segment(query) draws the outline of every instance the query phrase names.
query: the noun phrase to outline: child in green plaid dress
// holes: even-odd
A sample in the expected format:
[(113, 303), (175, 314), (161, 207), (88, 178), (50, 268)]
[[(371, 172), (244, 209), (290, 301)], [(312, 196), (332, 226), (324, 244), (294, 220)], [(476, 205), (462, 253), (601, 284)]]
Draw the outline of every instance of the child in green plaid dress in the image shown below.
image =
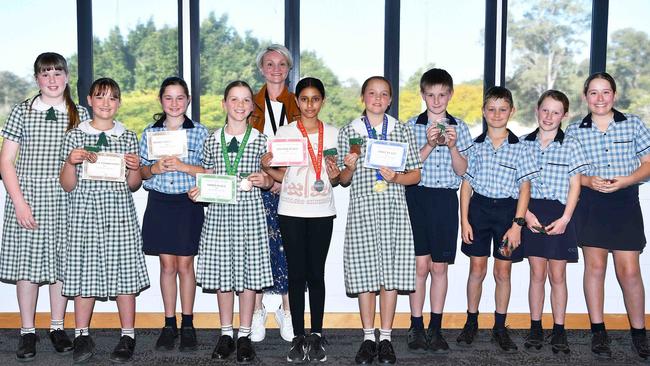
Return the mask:
[[(113, 79), (101, 78), (92, 83), (88, 97), (88, 103), (93, 109), (94, 115), (92, 120), (83, 122), (66, 133), (61, 149), (61, 159), (63, 163), (60, 174), (60, 183), (64, 190), (70, 192), (70, 213), (68, 217), (68, 240), (63, 267), (63, 295), (74, 297), (76, 326), (73, 358), (75, 363), (87, 360), (94, 355), (94, 344), (88, 329), (96, 298), (116, 298), (122, 330), (120, 340), (109, 357), (113, 362), (129, 362), (132, 358), (135, 346), (135, 296), (149, 285), (139, 226), (131, 192), (136, 191), (141, 185), (137, 136), (114, 119), (120, 105), (120, 88)], [(106, 162), (102, 171), (97, 172), (91, 180), (91, 163), (96, 163), (100, 159)], [(109, 167), (109, 158), (118, 158), (118, 163), (110, 162), (122, 171), (115, 173)], [(101, 166), (93, 165), (99, 170)]]
[[(366, 108), (363, 116), (351, 122), (340, 130), (338, 146), (341, 153), (338, 164), (341, 169), (340, 182), (343, 186), (352, 185), (347, 219), (344, 248), (344, 265), (346, 293), (357, 295), (364, 334), (364, 340), (354, 359), (359, 364), (371, 363), (376, 355), (379, 363), (396, 363), (396, 357), (391, 341), (391, 333), (397, 298), (397, 291), (415, 291), (415, 257), (413, 236), (406, 202), (404, 186), (419, 183), (421, 164), (413, 130), (408, 126), (385, 114), (390, 105), (392, 94), (390, 83), (384, 77), (374, 76), (363, 82), (361, 93)], [(407, 144), (404, 174), (385, 167), (375, 170), (362, 166), (365, 155), (365, 146), (370, 138), (378, 138)], [(379, 345), (375, 340), (374, 318), (377, 292), (380, 296), (380, 311), (381, 323)]]
[[(203, 167), (207, 173), (236, 176), (240, 188), (236, 193), (236, 204), (210, 203), (202, 229), (198, 256), (197, 273), (197, 282), (203, 289), (217, 292), (221, 330), (221, 334), (212, 354), (213, 359), (225, 360), (236, 350), (237, 362), (252, 362), (255, 356), (250, 337), (256, 292), (273, 285), (265, 212), (260, 190), (272, 188), (273, 179), (261, 171), (261, 156), (266, 153), (266, 136), (255, 129), (248, 122), (248, 118), (254, 107), (251, 87), (243, 81), (233, 81), (225, 89), (222, 105), (227, 114), (226, 125), (209, 136), (204, 145), (203, 154)], [(239, 296), (239, 309), (240, 325), (236, 343), (233, 339), (233, 312), (235, 291)], [(187, 192), (190, 198), (196, 202), (201, 193), (199, 187), (194, 187)]]
[(63, 330), (64, 315), (68, 299), (61, 295), (62, 284), (60, 280), (59, 255), (65, 240), (65, 223), (67, 196), (58, 183), (58, 153), (66, 128), (75, 127), (81, 119), (88, 119), (88, 114), (85, 108), (75, 105), (71, 98), (68, 82), (68, 70), (65, 58), (57, 53), (46, 52), (39, 55), (34, 64), (34, 76), (40, 90), (38, 95), (14, 106), (0, 134), (4, 139), (0, 156), (0, 173), (7, 192), (0, 255), (0, 280), (16, 284), (18, 301), (21, 317), (21, 337), (16, 356), (19, 361), (27, 361), (33, 359), (36, 353), (35, 314), (39, 285), (49, 284), (51, 312), (50, 340), (57, 352), (64, 353), (72, 350), (72, 342)]

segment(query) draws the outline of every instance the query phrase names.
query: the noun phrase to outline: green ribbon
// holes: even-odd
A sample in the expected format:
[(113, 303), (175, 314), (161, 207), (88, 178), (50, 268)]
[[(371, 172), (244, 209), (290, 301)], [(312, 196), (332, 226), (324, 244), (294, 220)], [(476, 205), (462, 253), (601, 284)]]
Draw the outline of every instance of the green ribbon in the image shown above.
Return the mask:
[(55, 111), (53, 107), (50, 107), (47, 111), (47, 112), (45, 120), (48, 121), (57, 121), (57, 119)]
[(235, 176), (237, 172), (237, 168), (243, 154), (245, 147), (250, 135), (252, 129), (252, 125), (248, 125), (241, 144), (239, 145), (234, 163), (231, 164), (228, 153), (228, 147), (226, 147), (225, 132), (226, 126), (223, 127), (221, 131), (221, 149), (224, 160), (226, 166), (226, 170), (228, 175)]
[(105, 133), (103, 132), (102, 131), (99, 135), (96, 145), (97, 146), (109, 146), (107, 138)]

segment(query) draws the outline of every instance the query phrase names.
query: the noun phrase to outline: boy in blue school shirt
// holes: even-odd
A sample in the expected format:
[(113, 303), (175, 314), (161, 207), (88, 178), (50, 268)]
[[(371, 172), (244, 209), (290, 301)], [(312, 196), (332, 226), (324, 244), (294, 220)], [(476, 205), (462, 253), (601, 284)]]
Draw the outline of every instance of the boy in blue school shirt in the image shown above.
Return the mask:
[(457, 339), (458, 345), (470, 345), (475, 338), (478, 328), (478, 308), (482, 290), (482, 284), (487, 272), (487, 262), (492, 244), (492, 254), (495, 258), (494, 269), (496, 310), (492, 336), (503, 352), (512, 353), (517, 351), (517, 346), (510, 338), (505, 323), (511, 287), (510, 279), (512, 262), (522, 262), (522, 251), (518, 248), (521, 242), (521, 229), (526, 225), (525, 216), (531, 193), (531, 180), (537, 177), (539, 173), (525, 146), (519, 143), (517, 136), (506, 128), (507, 122), (514, 113), (515, 109), (511, 92), (504, 87), (496, 86), (487, 90), (483, 104), (483, 114), (488, 126), (487, 131), (477, 137), (467, 151), (468, 161), (468, 168), (461, 186), (460, 199), (462, 250), (470, 259), (470, 270), (467, 287), (468, 301), (467, 320), (463, 329)]
[[(458, 227), (458, 202), (457, 191), (467, 167), (467, 158), (462, 154), (472, 143), (468, 127), (463, 121), (452, 116), (447, 111), (447, 106), (453, 95), (453, 79), (446, 70), (434, 68), (424, 73), (420, 81), (421, 96), (427, 107), (426, 111), (408, 121), (415, 134), (423, 167), (419, 184), (406, 187), (406, 196), (414, 238), (416, 259), (416, 291), (409, 294), (411, 313), (411, 324), (408, 334), (407, 343), (410, 350), (423, 351), (429, 349), (437, 353), (448, 353), (449, 347), (441, 333), (441, 324), (448, 283), (447, 275), (448, 265), (454, 263), (457, 245)], [(430, 299), (431, 316), (427, 332), (424, 331), (422, 312), (426, 293), (426, 280), (431, 273)]]

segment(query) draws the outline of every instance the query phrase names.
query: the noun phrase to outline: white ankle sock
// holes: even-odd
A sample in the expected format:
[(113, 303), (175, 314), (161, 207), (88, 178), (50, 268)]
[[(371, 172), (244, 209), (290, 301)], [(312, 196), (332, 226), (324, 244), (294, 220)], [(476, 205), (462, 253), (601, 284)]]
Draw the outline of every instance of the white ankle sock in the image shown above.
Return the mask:
[(364, 341), (367, 340), (375, 341), (375, 328), (370, 328), (368, 329), (363, 329), (364, 337)]
[(22, 335), (30, 333), (35, 334), (35, 327), (27, 328), (23, 328), (21, 327), (20, 333), (21, 337)]
[(52, 319), (51, 322), (50, 328), (50, 332), (57, 330), (61, 330), (64, 329), (64, 320), (58, 320)]
[(251, 329), (250, 325), (249, 327), (242, 326), (240, 325), (237, 336), (238, 339), (242, 337), (248, 337), (251, 333)]
[(221, 328), (221, 335), (224, 336), (229, 336), (233, 339), (234, 333), (232, 324), (229, 325), (222, 325)]
[(379, 340), (380, 342), (384, 340), (392, 341), (391, 340), (391, 335), (392, 329), (380, 329), (380, 333)]
[(86, 327), (82, 328), (76, 328), (75, 331), (75, 338), (76, 338), (83, 335), (84, 336), (88, 336), (89, 334), (89, 327)]
[(135, 332), (134, 328), (122, 328), (121, 331), (121, 336), (127, 336), (133, 338), (131, 339), (135, 339)]

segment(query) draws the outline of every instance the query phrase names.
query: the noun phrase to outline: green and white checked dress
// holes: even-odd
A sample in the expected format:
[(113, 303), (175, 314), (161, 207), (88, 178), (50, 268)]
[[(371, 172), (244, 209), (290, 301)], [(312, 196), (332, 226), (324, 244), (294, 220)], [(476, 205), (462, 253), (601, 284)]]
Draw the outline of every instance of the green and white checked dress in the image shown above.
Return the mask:
[[(388, 188), (385, 192), (377, 193), (372, 190), (376, 177), (376, 170), (363, 167), (368, 136), (364, 123), (358, 117), (340, 130), (338, 140), (339, 159), (338, 164), (342, 170), (344, 166), (343, 159), (350, 149), (349, 138), (362, 138), (361, 154), (357, 162), (357, 167), (352, 178), (345, 234), (344, 251), (344, 273), (346, 292), (351, 295), (367, 292), (378, 292), (382, 286), (387, 290), (415, 291), (415, 262), (414, 243), (405, 196), (405, 186), (388, 182)], [(389, 125), (387, 140), (408, 143), (409, 146), (405, 170), (421, 169), (421, 164), (413, 130), (388, 115)], [(377, 129), (381, 134), (381, 124)]]
[[(65, 240), (65, 221), (68, 195), (61, 188), (58, 177), (60, 168), (59, 151), (68, 123), (68, 115), (64, 108), (54, 109), (56, 121), (46, 120), (47, 110), (40, 110), (30, 106), (35, 99), (31, 98), (14, 106), (0, 134), (5, 139), (18, 143), (20, 147), (15, 165), (20, 187), (26, 201), (30, 206), (38, 228), (34, 230), (25, 229), (20, 226), (16, 219), (15, 207), (8, 194), (6, 198), (2, 234), (2, 242), (0, 246), (0, 279), (9, 282), (25, 280), (35, 283), (53, 283), (60, 278), (60, 256)], [(89, 118), (87, 110), (83, 107), (77, 106), (81, 120)]]
[[(127, 294), (136, 294), (150, 286), (142, 245), (141, 233), (132, 196), (126, 182), (117, 182), (86, 180), (81, 179), (82, 163), (77, 168), (77, 185), (70, 195), (69, 213), (67, 222), (68, 240), (63, 263), (63, 295), (68, 296), (97, 297), (104, 298)], [(124, 129), (120, 122), (115, 122), (115, 127), (107, 132), (109, 146), (101, 146), (101, 152), (138, 154), (139, 149), (136, 133)], [(97, 144), (99, 131), (89, 126), (87, 121), (66, 134), (61, 149), (60, 158), (63, 162), (73, 149)]]
[[(206, 290), (234, 291), (240, 292), (245, 289), (260, 290), (273, 285), (265, 212), (259, 187), (253, 187), (251, 191), (238, 191), (236, 205), (213, 203), (209, 205), (202, 230), (198, 256), (197, 275), (197, 284)], [(267, 137), (253, 129), (239, 164), (238, 173), (253, 173), (261, 170), (260, 165), (261, 156), (266, 152)], [(203, 166), (207, 169), (214, 169), (216, 174), (226, 175), (226, 166), (222, 156), (220, 139), (221, 128), (209, 136), (204, 145), (203, 158)], [(236, 152), (231, 152), (228, 157), (232, 163), (235, 159)], [(233, 137), (227, 137), (227, 142)]]

